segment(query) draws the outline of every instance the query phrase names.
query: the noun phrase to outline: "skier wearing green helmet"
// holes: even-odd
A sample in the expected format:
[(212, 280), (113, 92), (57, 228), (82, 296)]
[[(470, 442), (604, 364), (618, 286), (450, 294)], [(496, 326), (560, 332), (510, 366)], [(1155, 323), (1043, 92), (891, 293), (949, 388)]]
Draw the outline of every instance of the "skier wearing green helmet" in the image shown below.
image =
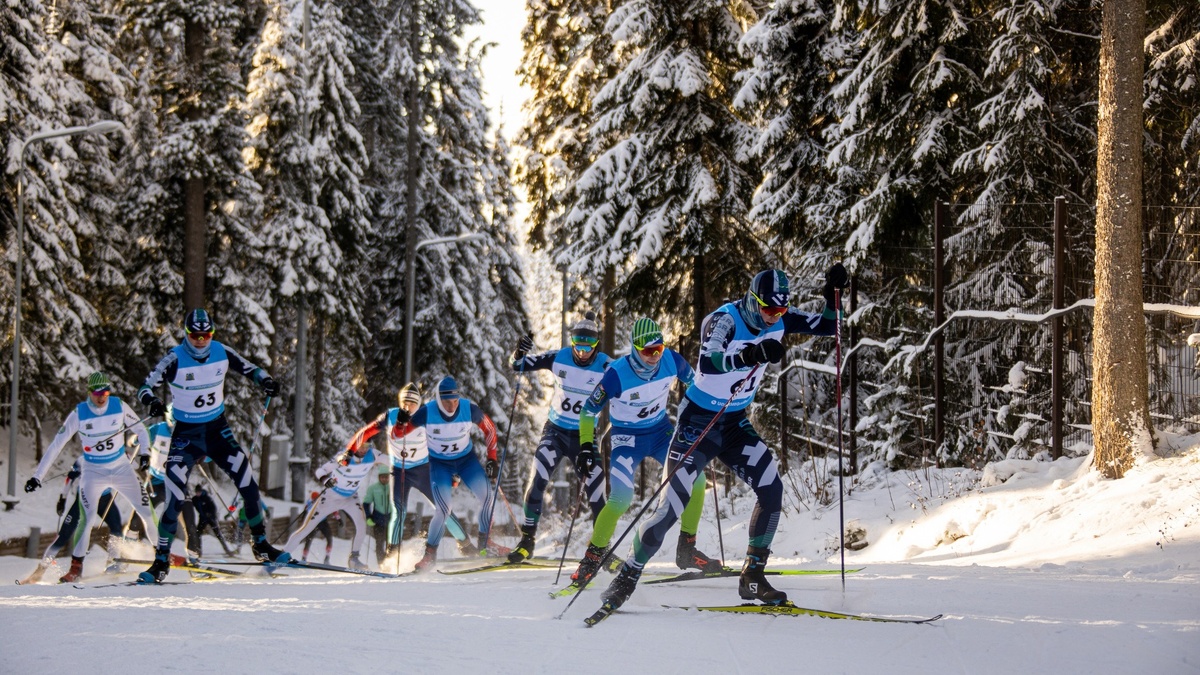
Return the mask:
[[(690, 387), (694, 380), (694, 371), (681, 354), (666, 347), (661, 329), (652, 319), (644, 317), (636, 320), (631, 329), (631, 353), (612, 363), (584, 405), (580, 418), (580, 460), (598, 465), (599, 456), (594, 443), (595, 422), (605, 405), (609, 405), (611, 424), (609, 435), (612, 447), (609, 468), (610, 495), (595, 522), (589, 547), (572, 578), (570, 589), (578, 590), (596, 575), (620, 517), (628, 510), (633, 498), (635, 469), (648, 457), (664, 465), (674, 428), (667, 414), (668, 398), (675, 381)], [(696, 548), (696, 533), (703, 506), (706, 479), (703, 472), (697, 472), (690, 500), (682, 515), (676, 561), (681, 568), (694, 568), (709, 572), (719, 571), (722, 565)], [(641, 542), (634, 540), (635, 553)]]

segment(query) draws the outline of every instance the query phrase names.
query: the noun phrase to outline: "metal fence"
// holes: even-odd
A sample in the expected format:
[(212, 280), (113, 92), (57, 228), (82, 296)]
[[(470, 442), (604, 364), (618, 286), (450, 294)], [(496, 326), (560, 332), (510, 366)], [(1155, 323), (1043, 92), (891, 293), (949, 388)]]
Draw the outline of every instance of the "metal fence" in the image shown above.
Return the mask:
[[(843, 376), (845, 429), (841, 442), (856, 469), (860, 454), (895, 465), (977, 465), (1007, 456), (1082, 455), (1091, 449), (1091, 343), (1094, 272), (1094, 216), (1091, 207), (1060, 199), (1046, 203), (1010, 205), (989, 220), (1003, 223), (1002, 232), (974, 232), (960, 225), (971, 218), (971, 206), (938, 204), (928, 242), (892, 242), (869, 281), (854, 278), (848, 297)], [(1200, 330), (1200, 207), (1147, 207), (1143, 253), (1151, 416), (1157, 428), (1200, 433), (1200, 362), (1188, 338)], [(759, 426), (777, 446), (786, 471), (789, 455), (823, 454), (838, 447), (832, 340), (811, 340), (790, 349), (778, 382), (763, 389), (778, 396), (758, 407)]]

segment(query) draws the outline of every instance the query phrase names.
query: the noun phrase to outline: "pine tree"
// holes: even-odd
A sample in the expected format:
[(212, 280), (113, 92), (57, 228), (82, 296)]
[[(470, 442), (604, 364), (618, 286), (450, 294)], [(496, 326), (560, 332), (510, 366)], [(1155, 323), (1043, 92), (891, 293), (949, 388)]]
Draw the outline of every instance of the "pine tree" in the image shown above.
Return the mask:
[(602, 280), (611, 268), (619, 273), (613, 293), (622, 313), (652, 315), (678, 336), (694, 337), (701, 318), (723, 298), (740, 294), (751, 274), (762, 266), (764, 234), (745, 219), (751, 194), (759, 179), (749, 167), (750, 129), (732, 112), (730, 80), (743, 63), (736, 51), (744, 15), (735, 15), (727, 4), (698, 0), (680, 3), (651, 0), (629, 0), (615, 9), (606, 26), (620, 69), (595, 96), (595, 122), (591, 131), (594, 159), (576, 182), (577, 199), (565, 221), (571, 242), (556, 252), (559, 261), (570, 264), (572, 272)]

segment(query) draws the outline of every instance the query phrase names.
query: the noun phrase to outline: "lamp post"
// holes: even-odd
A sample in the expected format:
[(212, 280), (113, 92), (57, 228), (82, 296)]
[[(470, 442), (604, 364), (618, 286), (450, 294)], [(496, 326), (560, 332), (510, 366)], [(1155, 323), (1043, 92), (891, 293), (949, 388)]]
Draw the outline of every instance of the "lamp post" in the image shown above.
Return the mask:
[(14, 324), (10, 407), (9, 466), (8, 464), (6, 511), (16, 504), (16, 454), (18, 430), (20, 353), (21, 339), (21, 298), (22, 294), (24, 197), (22, 179), (25, 166), (24, 153), (27, 146), (38, 141), (65, 136), (107, 133), (125, 128), (119, 121), (103, 121), (91, 125), (62, 128), (36, 134), (22, 141), (18, 148), (19, 169), (17, 175), (17, 192), (18, 198), (16, 244)]
[(420, 250), (428, 246), (444, 244), (455, 244), (488, 237), (483, 233), (466, 233), (461, 235), (449, 237), (441, 237), (424, 240), (415, 245), (411, 258), (412, 262), (406, 271), (405, 342), (405, 371), (404, 382), (411, 382), (412, 371), (413, 333), (416, 257)]

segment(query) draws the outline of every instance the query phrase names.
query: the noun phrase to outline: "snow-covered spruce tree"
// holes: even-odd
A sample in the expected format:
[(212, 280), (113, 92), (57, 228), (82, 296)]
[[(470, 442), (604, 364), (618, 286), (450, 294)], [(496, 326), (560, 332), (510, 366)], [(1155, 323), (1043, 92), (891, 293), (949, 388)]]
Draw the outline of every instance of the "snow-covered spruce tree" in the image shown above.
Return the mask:
[[(956, 208), (953, 226), (946, 243), (946, 255), (952, 263), (946, 300), (952, 308), (1009, 308), (1040, 313), (1050, 307), (1053, 294), (1053, 197), (1065, 195), (1076, 219), (1085, 219), (1093, 190), (1094, 116), (1096, 44), (1097, 14), (1088, 10), (1089, 3), (1033, 0), (1020, 3), (990, 2), (974, 33), (987, 41), (986, 61), (980, 73), (980, 100), (971, 110), (977, 133), (972, 146), (953, 162), (965, 206)], [(1013, 409), (1006, 391), (1009, 369), (1019, 362), (1050, 364), (1051, 327), (980, 321), (962, 324), (947, 335), (947, 380), (955, 393), (952, 398), (967, 405), (956, 411), (954, 429), (961, 433), (993, 422), (987, 410)], [(1050, 384), (1038, 369), (1029, 369), (1024, 416), (1010, 415), (1002, 431), (1021, 439), (1048, 438), (1049, 425), (1028, 428), (1039, 411), (1049, 410)], [(1091, 239), (1085, 227), (1069, 227), (1068, 250), (1084, 252), (1071, 258), (1080, 275), (1090, 275)], [(949, 454), (956, 447), (965, 452), (966, 437), (948, 434)], [(1067, 303), (1075, 301), (1074, 289), (1069, 287)]]
[(574, 183), (592, 160), (590, 139), (594, 94), (613, 73), (610, 60), (611, 41), (604, 29), (608, 3), (597, 0), (530, 0), (527, 4), (527, 23), (522, 32), (524, 51), (520, 71), (523, 81), (533, 92), (525, 105), (526, 121), (516, 141), (526, 150), (516, 167), (516, 180), (526, 191), (530, 209), (529, 242), (535, 248), (565, 248), (572, 232), (560, 222), (575, 198)]
[[(929, 258), (934, 202), (957, 198), (958, 186), (949, 166), (975, 134), (969, 110), (978, 97), (977, 49), (970, 31), (972, 17), (978, 12), (975, 2), (952, 0), (927, 0), (910, 3), (836, 1), (825, 56), (833, 71), (831, 123), (822, 131), (828, 146), (825, 164), (830, 176), (823, 201), (808, 208), (809, 222), (829, 230), (820, 240), (842, 242), (850, 267), (875, 306), (859, 324), (864, 334), (887, 340), (905, 327), (930, 326), (929, 295), (933, 278)], [(885, 392), (908, 392), (908, 414), (921, 419), (923, 403), (914, 389), (905, 387), (911, 375), (884, 368), (879, 371), (896, 381), (875, 383)], [(890, 444), (883, 450), (890, 454), (928, 455), (933, 451), (916, 436), (907, 437), (901, 446), (870, 433), (859, 442)], [(864, 417), (897, 413), (865, 409)], [(871, 349), (862, 356), (873, 359), (883, 355)], [(928, 385), (930, 378), (914, 378)]]
[[(269, 300), (277, 345), (288, 345), (274, 354), (284, 387), (294, 390), (296, 369), (294, 346), (301, 297), (306, 303), (305, 320), (310, 322), (309, 390), (313, 398), (314, 431), (312, 447), (320, 458), (341, 446), (339, 440), (317, 437), (321, 430), (342, 429), (356, 418), (363, 402), (351, 380), (354, 369), (313, 369), (315, 361), (342, 363), (361, 361), (366, 333), (361, 321), (362, 240), (369, 226), (369, 204), (359, 182), (368, 158), (356, 125), (359, 105), (347, 85), (355, 71), (347, 56), (348, 32), (338, 7), (329, 3), (311, 4), (311, 30), (307, 55), (302, 44), (302, 2), (288, 0), (272, 4), (254, 56), (247, 88), (248, 136), (247, 163), (263, 192), (263, 215), (258, 234), (263, 243), (263, 265), (271, 270), (272, 292)], [(350, 418), (329, 416), (333, 411), (351, 411)]]
[(577, 199), (565, 221), (570, 243), (554, 254), (575, 273), (602, 279), (607, 270), (616, 269), (617, 316), (650, 315), (681, 339), (686, 353), (696, 346), (699, 320), (724, 299), (743, 293), (750, 276), (764, 265), (765, 233), (747, 219), (751, 194), (759, 179), (749, 167), (748, 149), (754, 138), (749, 128), (731, 109), (733, 74), (745, 64), (737, 52), (743, 22), (753, 18), (747, 5), (707, 0), (668, 2), (661, 0), (630, 0), (615, 8), (606, 25), (619, 70), (594, 97), (595, 119), (590, 138), (594, 160), (576, 182)]
[[(1147, 0), (1144, 162), (1143, 175), (1145, 257), (1143, 263), (1145, 302), (1196, 306), (1200, 301), (1200, 242), (1200, 174), (1194, 169), (1200, 162), (1200, 8), (1193, 3), (1176, 3)], [(1168, 315), (1148, 315), (1149, 362), (1151, 407), (1154, 412), (1166, 412), (1184, 417), (1200, 415), (1200, 402), (1183, 395), (1174, 378), (1191, 366), (1195, 354), (1183, 344), (1194, 328), (1193, 322)]]
[[(137, 241), (147, 274), (135, 282), (126, 329), (143, 332), (149, 341), (178, 342), (184, 310), (183, 294), (172, 289), (177, 281), (169, 271), (181, 271), (187, 265), (183, 237), (186, 210), (198, 180), (202, 183), (203, 199), (193, 204), (202, 207), (204, 219), (205, 301), (217, 323), (219, 338), (264, 367), (271, 368), (268, 298), (273, 290), (261, 258), (263, 246), (255, 231), (260, 217), (260, 188), (246, 169), (241, 153), (246, 146), (244, 86), (235, 36), (243, 31), (244, 8), (232, 1), (164, 0), (133, 2), (122, 0), (117, 7), (124, 23), (121, 55), (134, 74), (139, 88), (134, 94), (137, 127), (133, 139), (148, 156), (139, 180), (150, 190), (146, 194), (127, 192), (130, 229), (162, 246), (154, 251)], [(245, 425), (258, 414), (257, 391), (247, 386), (234, 386), (232, 412)], [(161, 351), (151, 352), (144, 366), (147, 371)], [(147, 290), (144, 284), (163, 283), (168, 289)], [(187, 291), (186, 276), (180, 290)], [(153, 322), (138, 323), (152, 316)]]
[[(0, 322), (13, 326), (16, 246), (23, 251), (21, 415), (26, 430), (45, 419), (60, 417), (83, 390), (80, 382), (93, 368), (108, 367), (96, 327), (103, 322), (96, 305), (97, 289), (120, 281), (113, 273), (113, 257), (102, 230), (111, 204), (103, 197), (115, 180), (112, 158), (119, 143), (118, 135), (93, 135), (62, 137), (34, 142), (20, 156), (22, 141), (39, 133), (111, 119), (111, 98), (98, 102), (91, 95), (104, 93), (88, 85), (107, 79), (107, 54), (95, 54), (96, 63), (87, 63), (92, 32), (89, 6), (68, 9), (71, 28), (65, 28), (63, 17), (36, 0), (24, 0), (0, 8), (0, 137), (4, 138), (3, 224), (5, 264), (0, 276), (5, 301), (0, 303)], [(24, 241), (17, 242), (17, 180), (24, 189)], [(0, 348), (11, 350), (13, 335), (8, 331)], [(4, 363), (6, 383), (13, 376)]]
[[(377, 75), (395, 95), (390, 111), (381, 111), (374, 121), (380, 159), (383, 203), (374, 248), (378, 277), (370, 287), (374, 339), (368, 355), (368, 398), (373, 406), (392, 406), (403, 375), (405, 285), (406, 199), (415, 198), (417, 241), (472, 232), (488, 234), (484, 240), (421, 249), (416, 258), (413, 378), (427, 390), (447, 373), (458, 379), (464, 394), (478, 401), (502, 428), (508, 418), (511, 389), (507, 365), (512, 342), (529, 324), (522, 298), (524, 286), (509, 211), (511, 200), (507, 160), (498, 154), (481, 94), (478, 45), (462, 45), (462, 29), (479, 21), (477, 10), (462, 0), (418, 2), (418, 52), (415, 62), (409, 49), (410, 3), (377, 6), (376, 10), (396, 21), (380, 21)], [(405, 147), (410, 119), (406, 94), (416, 86), (421, 116), (416, 141), (417, 190), (410, 196), (405, 180), (410, 161)]]

